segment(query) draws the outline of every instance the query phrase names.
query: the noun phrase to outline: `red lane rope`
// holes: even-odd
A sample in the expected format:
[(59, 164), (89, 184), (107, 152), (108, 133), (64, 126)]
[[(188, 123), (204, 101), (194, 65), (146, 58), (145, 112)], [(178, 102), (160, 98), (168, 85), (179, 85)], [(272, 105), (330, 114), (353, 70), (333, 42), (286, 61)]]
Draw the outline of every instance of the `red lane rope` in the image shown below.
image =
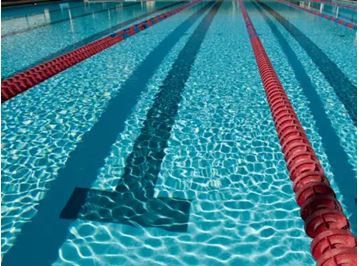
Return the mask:
[(349, 22), (343, 19), (336, 18), (333, 16), (328, 15), (320, 13), (319, 11), (312, 10), (307, 8), (301, 7), (292, 3), (288, 2), (284, 0), (276, 0), (276, 1), (293, 8), (305, 11), (314, 15), (319, 16), (333, 22), (346, 27), (350, 29), (356, 30), (357, 29), (357, 25), (355, 23)]
[(349, 223), (342, 211), (342, 208), (335, 195), (320, 163), (291, 104), (264, 48), (258, 36), (247, 12), (242, 0), (238, 0), (250, 39), (252, 47), (270, 108), (287, 166), (290, 174), (290, 178), (293, 182), (293, 187), (298, 205), (301, 207), (301, 215), (305, 223), (305, 229), (307, 234), (313, 238), (311, 249), (313, 256), (317, 262), (318, 266), (340, 265), (355, 266), (357, 261), (356, 250), (356, 239), (349, 230)]
[(154, 25), (165, 19), (166, 19), (200, 2), (202, 0), (193, 0), (193, 1), (169, 11), (153, 17), (103, 38), (86, 45), (49, 61), (36, 66), (2, 81), (1, 88), (1, 101), (4, 102), (40, 83), (47, 79), (88, 58), (122, 41), (129, 37)]

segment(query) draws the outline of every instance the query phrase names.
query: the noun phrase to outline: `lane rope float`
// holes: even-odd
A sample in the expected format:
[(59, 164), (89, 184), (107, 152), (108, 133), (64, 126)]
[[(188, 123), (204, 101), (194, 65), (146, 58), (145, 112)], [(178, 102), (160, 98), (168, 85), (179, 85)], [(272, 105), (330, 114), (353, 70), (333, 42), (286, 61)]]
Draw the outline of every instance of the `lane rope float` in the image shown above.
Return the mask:
[(290, 102), (253, 25), (242, 0), (238, 0), (239, 4), (245, 23), (266, 95), (271, 112), (290, 176), (298, 205), (301, 207), (301, 215), (305, 223), (305, 232), (313, 239), (311, 247), (312, 254), (318, 266), (340, 265), (344, 264), (349, 266), (356, 265), (357, 260), (356, 249), (357, 244), (356, 239), (350, 231), (348, 219), (346, 218), (331, 186), (325, 175), (324, 170), (321, 165)]
[(344, 26), (350, 29), (355, 30), (357, 29), (357, 25), (355, 23), (349, 22), (343, 19), (337, 18), (333, 16), (327, 15), (314, 10), (302, 7), (299, 6), (284, 0), (275, 0), (278, 2), (293, 8), (307, 12), (317, 16), (321, 17), (338, 24), (342, 26)]
[(38, 65), (15, 75), (2, 81), (1, 88), (1, 99), (2, 103), (8, 100), (38, 84), (59, 73), (100, 52), (156, 24), (200, 2), (202, 0), (194, 0), (181, 6), (153, 17), (122, 30), (88, 44), (44, 63)]
[(34, 62), (31, 62), (23, 67), (17, 70), (2, 77), (3, 80), (16, 74), (22, 72), (40, 64), (51, 60), (60, 56), (83, 46), (97, 40), (105, 37), (117, 31), (130, 26), (138, 21), (140, 21), (152, 15), (160, 13), (175, 7), (180, 6), (189, 1), (177, 1), (164, 6), (152, 10), (148, 12), (142, 13), (137, 16), (132, 17), (129, 19), (121, 22), (117, 24), (89, 36), (80, 40), (67, 45), (59, 50), (57, 50), (52, 53), (47, 54), (46, 56), (42, 57)]

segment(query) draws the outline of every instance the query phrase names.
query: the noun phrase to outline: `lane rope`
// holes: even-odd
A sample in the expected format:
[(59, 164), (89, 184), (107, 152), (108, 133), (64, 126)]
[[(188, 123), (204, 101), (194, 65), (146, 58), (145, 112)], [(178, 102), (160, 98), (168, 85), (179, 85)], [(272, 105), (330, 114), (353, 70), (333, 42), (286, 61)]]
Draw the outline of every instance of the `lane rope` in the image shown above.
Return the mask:
[(61, 72), (100, 52), (146, 29), (192, 6), (200, 2), (202, 0), (194, 0), (181, 6), (148, 19), (134, 25), (88, 44), (44, 63), (38, 65), (15, 75), (2, 81), (1, 88), (1, 99), (2, 103), (31, 88), (36, 85)]
[(42, 57), (34, 62), (30, 62), (26, 65), (17, 70), (2, 77), (3, 80), (16, 74), (22, 72), (40, 64), (49, 61), (73, 50), (81, 47), (92, 42), (105, 37), (117, 31), (130, 26), (137, 22), (142, 20), (155, 14), (158, 14), (167, 10), (170, 10), (170, 8), (174, 8), (188, 2), (189, 1), (177, 1), (161, 7), (151, 10), (151, 11), (139, 14), (139, 16), (132, 17), (129, 19), (121, 22), (103, 30), (95, 33), (72, 43), (67, 45), (59, 50), (57, 50)]
[(349, 227), (349, 223), (335, 194), (313, 149), (282, 85), (278, 77), (253, 25), (242, 0), (238, 0), (245, 23), (266, 95), (271, 112), (290, 176), (290, 178), (293, 182), (293, 189), (296, 195), (296, 200), (301, 209), (301, 216), (305, 223), (305, 231), (313, 240), (311, 246), (311, 252), (318, 266), (341, 265), (355, 266), (357, 261), (356, 250), (356, 239), (350, 231)]

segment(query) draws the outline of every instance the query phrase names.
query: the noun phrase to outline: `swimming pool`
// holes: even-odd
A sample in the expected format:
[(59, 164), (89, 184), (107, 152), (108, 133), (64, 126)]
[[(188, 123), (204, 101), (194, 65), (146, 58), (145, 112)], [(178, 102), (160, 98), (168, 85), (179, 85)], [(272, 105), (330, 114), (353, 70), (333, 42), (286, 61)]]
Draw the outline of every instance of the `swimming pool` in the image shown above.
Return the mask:
[[(115, 43), (64, 68), (2, 104), (2, 253), (4, 265), (311, 265), (315, 264), (310, 252), (311, 239), (306, 235), (276, 130), (238, 1), (208, 2), (66, 2), (2, 9), (2, 78), (5, 79), (102, 38), (118, 38)], [(356, 233), (356, 29), (322, 17), (279, 1), (246, 1), (244, 5), (259, 37), (338, 198), (351, 225), (352, 233)], [(122, 39), (113, 33), (177, 8), (177, 14), (151, 21), (154, 26), (138, 27)], [(151, 204), (143, 206), (142, 197)], [(338, 18), (355, 24), (344, 16)]]

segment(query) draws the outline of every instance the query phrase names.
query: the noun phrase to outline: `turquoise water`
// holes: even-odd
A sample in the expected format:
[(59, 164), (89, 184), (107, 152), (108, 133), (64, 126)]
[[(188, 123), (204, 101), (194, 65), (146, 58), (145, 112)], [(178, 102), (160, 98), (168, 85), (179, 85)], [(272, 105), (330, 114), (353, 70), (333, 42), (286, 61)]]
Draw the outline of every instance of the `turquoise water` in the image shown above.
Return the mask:
[[(210, 2), (200, 3), (62, 72), (2, 105), (2, 252), (5, 266), (7, 256), (29, 262), (38, 259), (36, 265), (188, 265), (314, 265), (309, 251), (310, 239), (306, 236), (277, 137), (240, 10), (236, 1), (224, 1), (221, 5)], [(336, 193), (352, 225), (352, 231), (356, 231), (355, 179), (356, 163), (356, 127), (352, 116), (356, 107), (351, 100), (356, 94), (350, 89), (356, 86), (356, 32), (321, 18), (274, 2), (257, 3), (248, 0), (245, 5), (256, 29)], [(137, 4), (127, 3), (112, 10), (92, 16), (84, 16), (5, 37), (2, 43), (3, 76), (7, 76), (115, 25), (171, 4), (167, 2), (146, 2)], [(111, 193), (127, 184), (135, 194), (137, 186), (128, 181), (139, 176), (152, 181), (141, 186), (154, 198), (181, 199), (190, 206), (187, 225), (177, 230), (146, 225), (146, 221), (131, 220), (121, 221), (116, 213), (104, 214), (96, 206), (113, 206), (100, 198), (96, 201), (96, 194), (113, 199)], [(60, 214), (76, 187), (93, 188), (95, 204), (88, 206), (93, 215), (80, 214), (82, 219), (59, 219)], [(3, 9), (3, 34), (29, 27), (20, 21), (13, 25), (10, 18), (21, 19), (15, 9)], [(93, 10), (110, 9), (119, 3), (87, 4), (82, 8), (80, 2), (70, 2), (68, 12), (73, 7), (77, 15)], [(32, 18), (46, 8), (55, 12), (53, 21), (68, 18), (58, 10), (58, 4), (27, 8)], [(136, 210), (135, 199), (124, 198), (128, 208)], [(348, 86), (342, 86), (327, 77), (331, 74)], [(339, 71), (334, 73), (324, 65), (336, 66)], [(46, 231), (53, 236), (46, 242)], [(73, 24), (76, 31), (68, 31)]]
[[(75, 8), (72, 8), (73, 3), (64, 3), (60, 4), (60, 11), (50, 11), (45, 8), (40, 14), (5, 20), (2, 24), (2, 78), (8, 77), (19, 71), (22, 71), (41, 62), (49, 60), (66, 52), (70, 51), (79, 46), (78, 43), (84, 44), (95, 40), (100, 37), (104, 37), (114, 31), (118, 26), (123, 27), (122, 23), (146, 13), (152, 12), (165, 6), (172, 5), (168, 2), (131, 2), (133, 3), (83, 4), (83, 8), (78, 8), (79, 2)], [(111, 32), (102, 32), (112, 28)], [(7, 9), (2, 12), (6, 14)]]

